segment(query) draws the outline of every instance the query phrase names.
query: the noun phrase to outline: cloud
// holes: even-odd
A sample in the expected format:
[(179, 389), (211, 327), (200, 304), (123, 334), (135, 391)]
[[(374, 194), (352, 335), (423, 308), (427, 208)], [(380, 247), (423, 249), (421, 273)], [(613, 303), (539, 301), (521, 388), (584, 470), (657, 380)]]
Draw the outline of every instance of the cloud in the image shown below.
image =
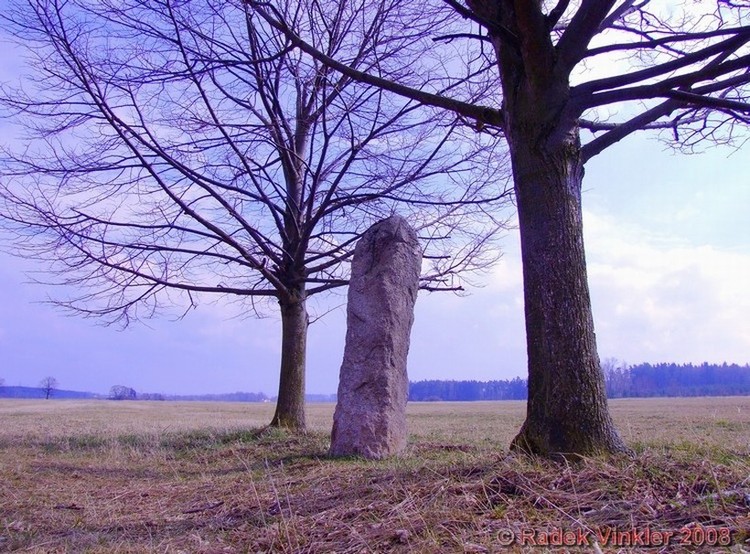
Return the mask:
[[(204, 303), (180, 322), (152, 321), (120, 333), (76, 318), (66, 318), (51, 307), (28, 303), (44, 296), (42, 288), (19, 286), (26, 263), (1, 255), (0, 281), (3, 299), (0, 324), (5, 333), (3, 375), (8, 383), (34, 384), (46, 374), (54, 374), (66, 388), (105, 391), (113, 384), (125, 384), (141, 391), (186, 392), (248, 390), (276, 394), (280, 343), (280, 323), (277, 314), (263, 320), (243, 316), (243, 307), (229, 302)], [(695, 243), (694, 237), (675, 238), (679, 229), (647, 226), (600, 208), (585, 213), (586, 243), (595, 322), (601, 358), (614, 357), (630, 363), (666, 361), (685, 362), (749, 362), (750, 328), (746, 323), (750, 302), (745, 283), (750, 282), (750, 251), (740, 243), (725, 248)], [(411, 379), (505, 379), (527, 374), (523, 313), (522, 276), (517, 234), (506, 239), (503, 258), (485, 279), (486, 284), (464, 299), (451, 294), (419, 294), (409, 360)], [(345, 308), (339, 308), (310, 327), (307, 389), (311, 392), (335, 392), (345, 333)], [(345, 296), (316, 300), (311, 309), (319, 314), (343, 302)]]
[[(695, 243), (693, 238), (678, 237), (673, 228), (656, 229), (642, 226), (627, 218), (604, 215), (599, 211), (586, 211), (584, 226), (592, 302), (600, 356), (617, 358), (630, 363), (649, 362), (730, 362), (747, 363), (750, 350), (750, 327), (745, 323), (750, 306), (746, 283), (750, 281), (750, 252), (741, 248), (727, 248)], [(453, 300), (434, 298), (432, 306), (421, 308), (433, 317), (430, 326), (432, 350), (440, 353), (432, 358), (431, 373), (443, 378), (504, 378), (525, 374), (525, 338), (523, 326), (522, 271), (516, 236), (506, 242), (504, 257), (489, 276), (487, 286), (466, 299)], [(426, 330), (418, 318), (417, 347)], [(449, 367), (462, 369), (450, 373)]]
[(750, 309), (750, 298), (745, 285), (750, 279), (750, 253), (734, 250), (725, 250), (709, 245), (695, 245), (631, 225), (625, 225), (610, 217), (586, 212), (585, 219), (589, 278), (600, 352), (604, 356), (614, 356), (634, 363), (642, 361), (709, 362), (747, 362), (747, 354), (750, 350), (750, 332), (745, 322)]

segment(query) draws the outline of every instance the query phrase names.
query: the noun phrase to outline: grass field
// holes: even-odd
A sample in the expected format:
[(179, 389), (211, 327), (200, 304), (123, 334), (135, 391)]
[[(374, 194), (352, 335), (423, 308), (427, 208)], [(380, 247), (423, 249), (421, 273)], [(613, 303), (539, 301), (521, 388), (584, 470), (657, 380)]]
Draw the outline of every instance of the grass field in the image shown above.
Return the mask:
[(721, 398), (612, 400), (611, 406), (616, 423), (637, 457), (611, 460), (587, 459), (574, 463), (552, 462), (508, 454), (507, 446), (524, 419), (524, 402), (409, 404), (410, 445), (404, 457), (380, 462), (325, 457), (334, 405), (309, 405), (309, 433), (303, 436), (261, 429), (271, 418), (273, 405), (263, 404), (0, 400), (0, 552), (177, 552), (194, 553), (247, 552), (470, 552), (535, 551), (547, 540), (551, 552), (571, 548), (554, 542), (579, 543), (590, 552), (750, 551), (750, 397)]

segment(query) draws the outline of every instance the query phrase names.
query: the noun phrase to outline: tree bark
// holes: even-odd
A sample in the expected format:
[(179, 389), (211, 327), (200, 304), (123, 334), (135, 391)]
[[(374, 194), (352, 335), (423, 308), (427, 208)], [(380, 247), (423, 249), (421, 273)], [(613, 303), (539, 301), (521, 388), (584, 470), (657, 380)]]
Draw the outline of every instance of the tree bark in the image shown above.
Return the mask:
[(305, 389), (306, 345), (308, 322), (305, 290), (301, 288), (288, 298), (279, 299), (281, 313), (282, 327), (282, 346), (279, 391), (275, 413), (269, 426), (286, 428), (298, 431), (304, 431), (306, 427), (305, 408)]
[(529, 372), (527, 419), (510, 447), (545, 456), (573, 454), (580, 455), (624, 452), (628, 450), (616, 431), (608, 411), (603, 372), (598, 358), (587, 276), (583, 237), (581, 197), (583, 170), (577, 129), (573, 129), (564, 141), (551, 148), (518, 134), (513, 141), (512, 156), (519, 217), (524, 285), (525, 313)]
[(541, 3), (500, 0), (496, 3), (477, 0), (471, 3), (479, 15), (493, 19), (516, 39), (509, 42), (496, 33), (492, 37), (497, 54), (503, 91), (504, 130), (510, 150), (519, 218), (524, 286), (526, 332), (529, 373), (527, 419), (510, 447), (545, 456), (614, 453), (628, 450), (616, 431), (608, 411), (604, 379), (597, 352), (584, 252), (581, 195), (584, 171), (577, 114), (570, 106), (569, 76), (558, 64)]

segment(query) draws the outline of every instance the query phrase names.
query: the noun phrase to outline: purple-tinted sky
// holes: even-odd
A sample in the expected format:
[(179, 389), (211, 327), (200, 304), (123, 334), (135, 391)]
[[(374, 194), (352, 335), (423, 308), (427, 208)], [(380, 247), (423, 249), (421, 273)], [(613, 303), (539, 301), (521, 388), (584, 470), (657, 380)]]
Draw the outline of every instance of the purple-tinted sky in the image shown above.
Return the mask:
[[(750, 292), (746, 286), (750, 281), (750, 186), (744, 153), (717, 149), (699, 156), (673, 156), (654, 141), (633, 139), (608, 151), (588, 166), (584, 200), (589, 272), (600, 355), (626, 361), (727, 362), (750, 362)], [(99, 326), (93, 321), (66, 316), (50, 306), (36, 303), (47, 295), (43, 287), (24, 284), (28, 264), (4, 254), (0, 258), (0, 376), (9, 384), (35, 385), (44, 375), (54, 375), (63, 387), (105, 392), (114, 384), (124, 384), (140, 390), (185, 393), (244, 390), (276, 393), (279, 349), (279, 321), (275, 315), (263, 320), (238, 317), (232, 305), (203, 305), (180, 321), (154, 320), (121, 331)], [(469, 297), (420, 293), (410, 355), (411, 379), (499, 379), (525, 375), (525, 348), (523, 328), (521, 276), (517, 233), (511, 233), (504, 242), (505, 257)], [(341, 307), (314, 324), (310, 329), (308, 383), (309, 392), (334, 392), (343, 348), (344, 312)], [(340, 297), (331, 299), (331, 306), (344, 303)]]
[[(626, 362), (750, 362), (750, 179), (746, 152), (717, 147), (693, 157), (674, 154), (645, 135), (627, 139), (589, 162), (584, 185), (585, 233), (596, 328), (601, 358), (614, 357)], [(123, 331), (97, 325), (95, 321), (69, 317), (50, 306), (37, 303), (48, 295), (44, 287), (26, 284), (25, 271), (38, 268), (0, 252), (0, 377), (9, 385), (36, 385), (45, 375), (55, 376), (63, 388), (104, 392), (117, 383), (142, 391), (178, 393), (261, 391), (274, 395), (277, 389), (280, 330), (276, 315), (263, 320), (239, 318), (234, 305), (221, 303), (202, 305), (180, 321), (156, 320), (134, 325)], [(420, 293), (409, 361), (410, 379), (502, 379), (526, 375), (521, 276), (517, 233), (511, 231), (503, 242), (504, 258), (469, 297)], [(308, 392), (335, 393), (343, 348), (344, 310), (339, 307), (310, 327)], [(19, 64), (5, 48), (0, 59), (0, 81), (14, 78)], [(7, 144), (15, 140), (12, 128), (0, 122), (0, 143)], [(341, 296), (319, 301), (318, 312), (343, 303)]]

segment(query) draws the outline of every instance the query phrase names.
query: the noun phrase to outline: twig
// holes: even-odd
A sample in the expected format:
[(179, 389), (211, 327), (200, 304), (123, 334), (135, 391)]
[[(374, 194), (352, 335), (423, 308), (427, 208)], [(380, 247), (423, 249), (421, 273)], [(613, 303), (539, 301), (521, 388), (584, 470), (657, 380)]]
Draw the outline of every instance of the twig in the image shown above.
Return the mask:
[(730, 490), (687, 499), (682, 501), (674, 502), (673, 505), (682, 507), (686, 507), (690, 505), (698, 504), (705, 501), (719, 501), (722, 505), (725, 511), (729, 511), (724, 501), (727, 499), (737, 498), (742, 500), (750, 508), (750, 493), (742, 490)]
[(190, 514), (202, 512), (212, 510), (217, 508), (223, 505), (225, 501), (217, 501), (217, 502), (201, 507), (186, 510), (181, 513), (186, 514)]
[(70, 504), (58, 504), (53, 507), (53, 509), (60, 510), (83, 510), (84, 508), (75, 504), (76, 503), (72, 503)]

